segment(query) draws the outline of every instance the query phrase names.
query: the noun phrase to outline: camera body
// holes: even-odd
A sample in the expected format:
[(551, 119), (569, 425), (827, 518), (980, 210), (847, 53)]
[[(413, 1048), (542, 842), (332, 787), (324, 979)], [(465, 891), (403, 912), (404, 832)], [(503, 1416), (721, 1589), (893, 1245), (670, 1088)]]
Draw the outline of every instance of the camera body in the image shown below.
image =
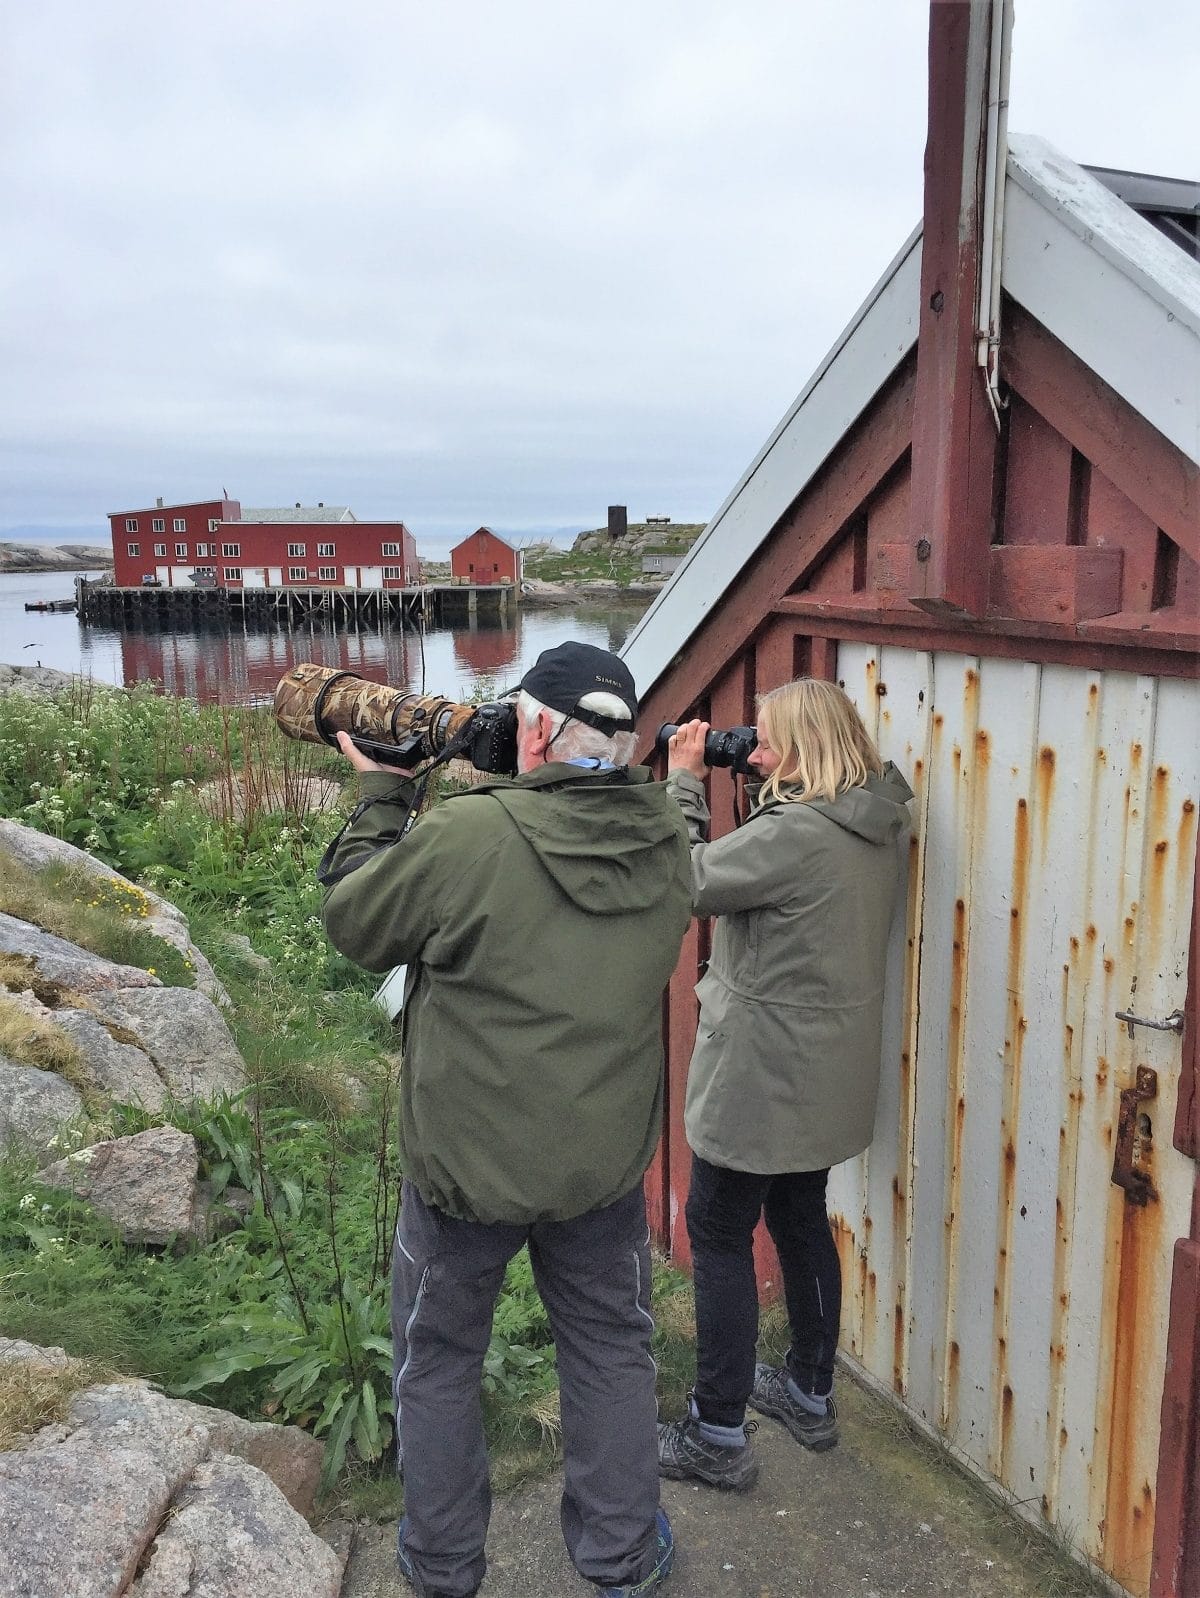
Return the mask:
[(470, 742), (468, 746), (467, 757), (475, 769), (481, 772), (499, 775), (515, 775), (517, 770), (517, 712), (515, 702), (509, 701), (485, 702), (477, 707), (468, 725)]
[[(748, 726), (738, 726), (725, 730), (711, 728), (706, 735), (704, 746), (704, 761), (707, 766), (717, 768), (731, 768), (734, 773), (746, 776), (756, 776), (756, 771), (746, 762), (758, 743), (756, 729)], [(660, 726), (655, 741), (655, 752), (666, 755), (670, 738), (678, 731), (678, 724), (667, 723)]]

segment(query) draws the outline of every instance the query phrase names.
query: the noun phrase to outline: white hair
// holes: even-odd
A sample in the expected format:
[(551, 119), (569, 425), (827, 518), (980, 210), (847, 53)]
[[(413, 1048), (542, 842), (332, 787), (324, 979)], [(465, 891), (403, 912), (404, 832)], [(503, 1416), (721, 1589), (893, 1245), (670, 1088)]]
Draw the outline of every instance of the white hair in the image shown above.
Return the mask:
[[(627, 765), (635, 753), (637, 741), (635, 730), (619, 731), (607, 737), (602, 731), (543, 704), (523, 689), (518, 694), (517, 711), (523, 727), (529, 728), (541, 710), (551, 719), (554, 736), (546, 757), (551, 760), (565, 760), (581, 758), (598, 758), (619, 766)], [(588, 694), (579, 701), (580, 707), (598, 715), (624, 719), (629, 715), (628, 707), (618, 696), (607, 692), (597, 691)]]

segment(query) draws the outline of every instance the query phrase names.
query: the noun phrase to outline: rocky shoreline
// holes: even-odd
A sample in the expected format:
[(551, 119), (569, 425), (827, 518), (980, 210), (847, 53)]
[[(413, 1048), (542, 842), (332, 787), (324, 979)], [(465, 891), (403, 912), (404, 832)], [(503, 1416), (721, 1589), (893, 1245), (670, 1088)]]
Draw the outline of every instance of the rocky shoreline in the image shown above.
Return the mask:
[(35, 543), (0, 542), (0, 575), (8, 573), (57, 573), (109, 569), (113, 566), (112, 549), (98, 546), (70, 544), (60, 545), (47, 545)]

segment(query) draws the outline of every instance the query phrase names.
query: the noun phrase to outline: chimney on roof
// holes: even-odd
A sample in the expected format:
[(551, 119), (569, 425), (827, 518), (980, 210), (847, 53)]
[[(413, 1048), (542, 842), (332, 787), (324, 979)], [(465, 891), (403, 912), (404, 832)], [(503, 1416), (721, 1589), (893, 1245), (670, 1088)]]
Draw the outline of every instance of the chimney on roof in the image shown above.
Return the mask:
[(156, 508), (163, 508), (163, 497), (159, 495), (156, 499)]

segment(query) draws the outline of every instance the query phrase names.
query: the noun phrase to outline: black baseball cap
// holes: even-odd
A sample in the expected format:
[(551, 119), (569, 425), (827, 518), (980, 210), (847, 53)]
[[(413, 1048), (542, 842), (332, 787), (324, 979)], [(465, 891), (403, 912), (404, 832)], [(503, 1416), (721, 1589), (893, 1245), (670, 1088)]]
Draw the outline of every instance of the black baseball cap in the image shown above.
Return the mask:
[[(523, 676), (519, 687), (541, 703), (607, 733), (633, 727), (638, 713), (638, 704), (634, 680), (624, 663), (614, 654), (583, 642), (569, 641), (542, 652)], [(615, 695), (626, 707), (628, 715), (622, 718), (603, 716), (580, 706), (580, 700), (597, 691)]]

